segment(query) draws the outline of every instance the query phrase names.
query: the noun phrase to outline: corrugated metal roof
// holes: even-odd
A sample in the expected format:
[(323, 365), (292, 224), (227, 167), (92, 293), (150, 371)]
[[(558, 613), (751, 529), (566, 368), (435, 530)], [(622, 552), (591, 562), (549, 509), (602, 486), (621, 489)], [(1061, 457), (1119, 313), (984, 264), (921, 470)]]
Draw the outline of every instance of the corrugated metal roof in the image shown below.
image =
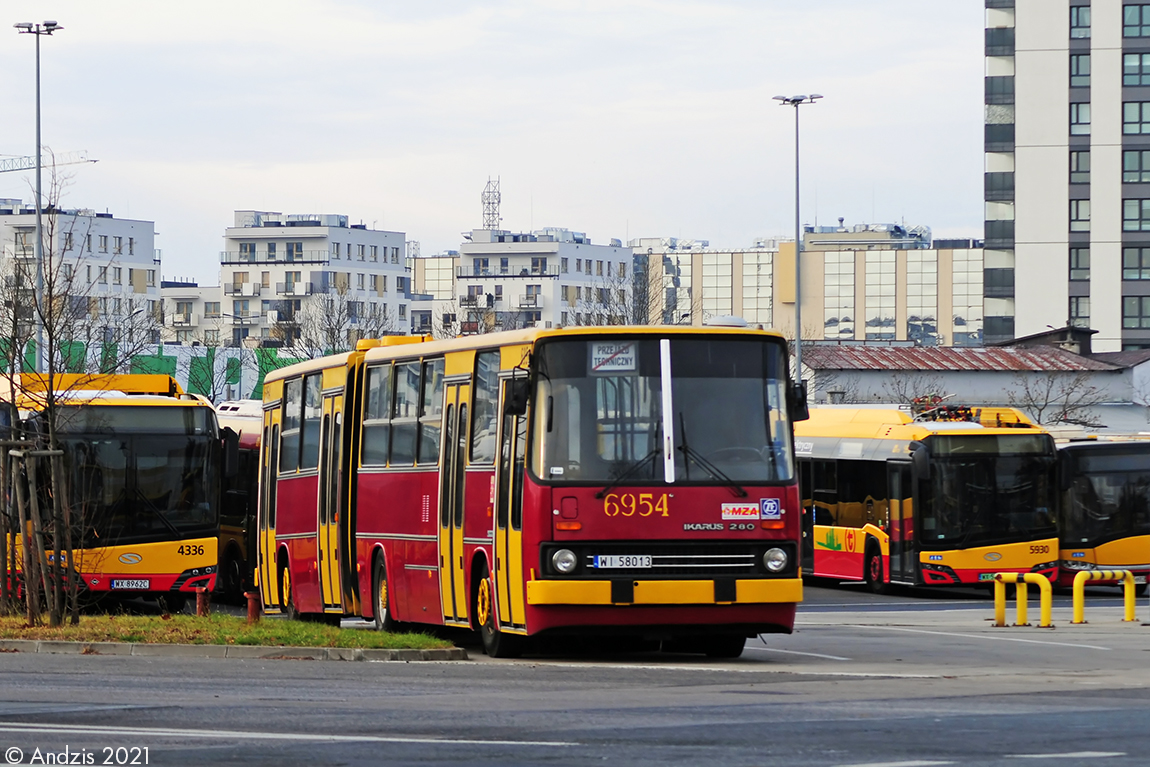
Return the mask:
[(847, 370), (954, 371), (1061, 371), (1071, 372), (1120, 370), (1122, 366), (1082, 356), (1054, 347), (881, 347), (804, 344), (802, 352), (804, 364), (814, 369)]
[(1090, 356), (1094, 359), (1125, 368), (1137, 366), (1150, 360), (1150, 349), (1144, 349), (1140, 350), (1136, 350), (1117, 352), (1094, 353)]

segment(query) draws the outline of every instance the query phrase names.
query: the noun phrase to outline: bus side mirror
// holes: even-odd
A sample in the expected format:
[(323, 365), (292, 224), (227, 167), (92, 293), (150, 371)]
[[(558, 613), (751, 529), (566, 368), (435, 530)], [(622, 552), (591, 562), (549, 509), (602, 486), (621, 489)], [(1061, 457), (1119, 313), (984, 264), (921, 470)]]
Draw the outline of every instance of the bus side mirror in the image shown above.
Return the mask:
[(504, 405), (504, 415), (521, 416), (526, 415), (529, 396), (529, 381), (526, 377), (513, 379), (508, 383), (506, 397)]
[(809, 419), (809, 412), (807, 398), (807, 386), (805, 381), (791, 382), (788, 389), (788, 409), (790, 418), (792, 422), (803, 421)]
[(221, 432), (223, 447), (223, 474), (225, 478), (233, 478), (238, 474), (239, 454), (239, 435), (229, 427), (225, 427)]
[(915, 481), (929, 480), (929, 454), (925, 446), (921, 445), (911, 451), (911, 461), (912, 475)]

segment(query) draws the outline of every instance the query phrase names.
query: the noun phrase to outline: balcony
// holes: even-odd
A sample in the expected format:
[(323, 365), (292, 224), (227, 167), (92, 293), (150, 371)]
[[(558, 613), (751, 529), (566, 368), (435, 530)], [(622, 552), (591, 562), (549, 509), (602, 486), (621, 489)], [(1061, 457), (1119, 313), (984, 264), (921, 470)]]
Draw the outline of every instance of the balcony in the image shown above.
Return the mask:
[(189, 327), (197, 324), (195, 316), (189, 313), (187, 314), (175, 314), (172, 318), (172, 325), (178, 327)]
[(519, 297), (518, 306), (521, 309), (534, 309), (541, 308), (543, 303), (542, 296), (537, 294), (527, 295)]
[(220, 315), (231, 320), (231, 325), (249, 325), (256, 324), (259, 320), (261, 316), (259, 312), (249, 312), (239, 312), (232, 314), (226, 314)]
[(468, 295), (466, 296), (459, 296), (458, 300), (460, 307), (478, 307), (480, 302), (479, 303), (480, 296), (474, 295)]
[(261, 295), (261, 285), (258, 283), (225, 283), (223, 287), (224, 295), (251, 296), (257, 296)]
[(284, 283), (276, 283), (276, 294), (282, 296), (307, 296), (317, 292), (316, 285), (309, 282), (288, 282)]
[(533, 269), (527, 266), (511, 266), (506, 268), (502, 267), (477, 268), (471, 267), (457, 267), (457, 278), (521, 278), (544, 277), (557, 277), (560, 273), (558, 266), (549, 266), (544, 269)]
[(269, 258), (267, 253), (248, 254), (235, 251), (220, 251), (220, 265), (277, 264), (306, 263), (327, 264), (332, 255), (326, 250), (308, 250), (310, 251), (292, 252), (290, 259), (287, 253), (278, 253)]

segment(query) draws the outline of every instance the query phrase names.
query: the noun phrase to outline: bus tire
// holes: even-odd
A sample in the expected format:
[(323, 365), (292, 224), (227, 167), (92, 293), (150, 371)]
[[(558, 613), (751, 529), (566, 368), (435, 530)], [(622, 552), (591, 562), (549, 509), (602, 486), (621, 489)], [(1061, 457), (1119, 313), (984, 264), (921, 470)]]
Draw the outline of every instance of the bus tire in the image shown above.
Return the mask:
[(746, 642), (746, 637), (741, 634), (725, 634), (705, 638), (703, 642), (703, 650), (706, 657), (720, 659), (733, 659), (741, 656)]
[(290, 572), (286, 563), (281, 563), (279, 571), (279, 596), (284, 616), (290, 620), (300, 620), (300, 614), (295, 604), (292, 589)]
[(390, 609), (389, 588), (387, 578), (386, 569), (382, 555), (378, 555), (375, 559), (373, 567), (373, 611), (375, 628), (379, 631), (393, 632), (398, 629), (398, 625)]
[(1143, 597), (1147, 594), (1150, 584), (1146, 583), (1142, 583), (1140, 584), (1136, 584), (1134, 589), (1136, 597)]
[(872, 593), (880, 595), (889, 593), (889, 585), (885, 580), (881, 552), (876, 544), (872, 543), (867, 545), (864, 569), (864, 578), (868, 587)]
[(523, 653), (523, 637), (501, 632), (497, 626), (492, 578), (487, 568), (483, 566), (473, 600), (473, 611), (485, 652), (491, 658), (515, 658)]
[(224, 600), (237, 602), (241, 600), (243, 589), (243, 573), (244, 569), (243, 558), (233, 548), (229, 547), (221, 560), (218, 575), (219, 589)]

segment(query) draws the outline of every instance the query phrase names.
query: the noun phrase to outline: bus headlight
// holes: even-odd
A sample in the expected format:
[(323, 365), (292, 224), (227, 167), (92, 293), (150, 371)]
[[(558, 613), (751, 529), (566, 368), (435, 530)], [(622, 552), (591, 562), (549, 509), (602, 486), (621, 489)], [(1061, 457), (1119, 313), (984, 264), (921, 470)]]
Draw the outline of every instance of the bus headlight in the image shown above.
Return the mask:
[(788, 566), (788, 555), (786, 551), (780, 548), (771, 548), (766, 551), (763, 556), (763, 564), (769, 572), (776, 573), (783, 571)]
[(577, 557), (570, 549), (559, 549), (553, 553), (551, 558), (552, 564), (556, 571), (561, 574), (570, 574), (575, 570), (577, 563)]

